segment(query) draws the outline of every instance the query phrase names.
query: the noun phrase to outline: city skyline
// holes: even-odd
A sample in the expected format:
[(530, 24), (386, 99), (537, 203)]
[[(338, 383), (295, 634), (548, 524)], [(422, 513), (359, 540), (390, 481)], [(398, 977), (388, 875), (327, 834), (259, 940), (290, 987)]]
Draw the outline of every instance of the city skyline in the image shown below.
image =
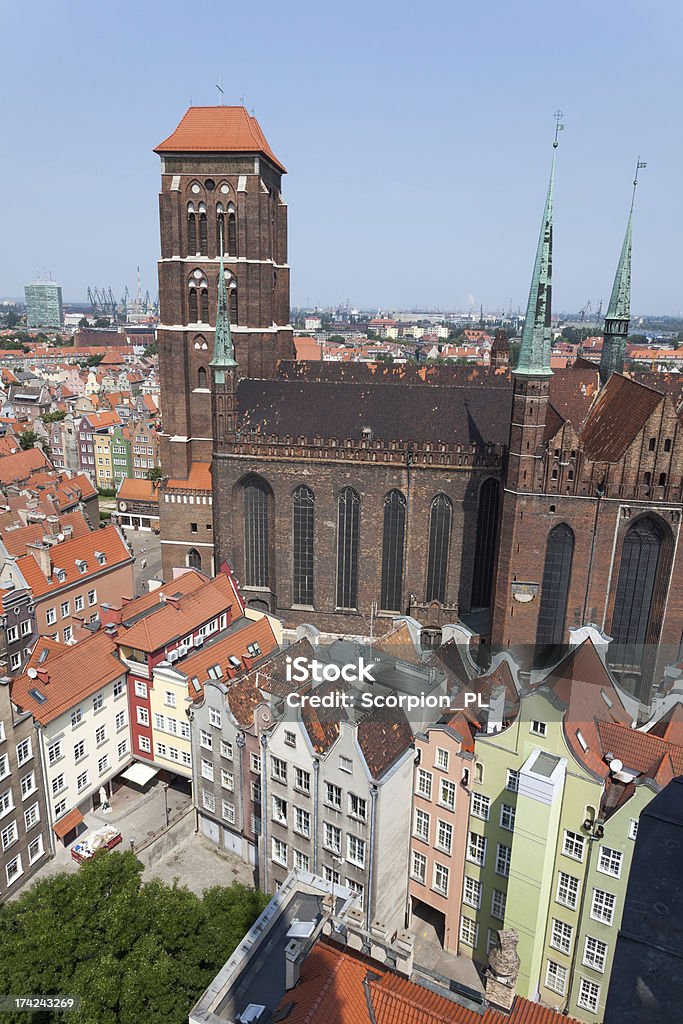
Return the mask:
[[(177, 31), (178, 3), (139, 10), (125, 1), (112, 25), (91, 9), (78, 1), (68, 22), (41, 0), (31, 30), (32, 55), (42, 75), (25, 76), (21, 47), (11, 49), (0, 72), (8, 96), (21, 75), (23, 103), (5, 107), (6, 130), (21, 158), (5, 156), (2, 166), (8, 195), (15, 197), (5, 212), (6, 248), (0, 264), (0, 294), (20, 297), (25, 284), (47, 268), (62, 285), (66, 302), (85, 299), (87, 286), (131, 287), (140, 264), (144, 289), (156, 292), (158, 158), (152, 152), (190, 105), (219, 102), (239, 103), (243, 94), (285, 166), (284, 195), (289, 207), (293, 305), (331, 304), (348, 297), (356, 307), (525, 308), (527, 292), (526, 270), (538, 229), (537, 198), (549, 167), (554, 109), (563, 108), (567, 129), (561, 140), (556, 183), (556, 310), (575, 310), (607, 300), (625, 226), (636, 159), (648, 161), (637, 196), (634, 224), (633, 313), (678, 314), (683, 306), (678, 297), (674, 241), (683, 210), (670, 169), (679, 163), (683, 142), (668, 126), (675, 118), (677, 26), (682, 16), (671, 3), (660, 4), (654, 17), (634, 4), (578, 5), (560, 17), (532, 2), (514, 10), (493, 2), (476, 11), (428, 3), (418, 24), (381, 2), (370, 11), (353, 2), (338, 13), (304, 4), (286, 17), (271, 3), (253, 47), (241, 45), (252, 29), (247, 15), (231, 10), (223, 33), (197, 31), (197, 62), (190, 61), (186, 35)], [(8, 37), (21, 38), (28, 26), (19, 8), (7, 12)], [(589, 69), (604, 69), (605, 60), (623, 64), (616, 75), (601, 75), (599, 91)], [(206, 25), (222, 10), (209, 4)], [(316, 46), (306, 44), (315, 27)]]

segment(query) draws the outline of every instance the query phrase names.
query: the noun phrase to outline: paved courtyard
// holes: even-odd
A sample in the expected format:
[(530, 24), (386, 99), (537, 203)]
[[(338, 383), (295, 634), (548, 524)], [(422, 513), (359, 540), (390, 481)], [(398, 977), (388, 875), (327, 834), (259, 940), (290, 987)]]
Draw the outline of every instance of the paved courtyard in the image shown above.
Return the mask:
[(161, 546), (160, 537), (153, 532), (136, 530), (131, 527), (120, 527), (132, 549), (136, 557), (134, 567), (136, 595), (148, 593), (148, 580), (161, 580)]

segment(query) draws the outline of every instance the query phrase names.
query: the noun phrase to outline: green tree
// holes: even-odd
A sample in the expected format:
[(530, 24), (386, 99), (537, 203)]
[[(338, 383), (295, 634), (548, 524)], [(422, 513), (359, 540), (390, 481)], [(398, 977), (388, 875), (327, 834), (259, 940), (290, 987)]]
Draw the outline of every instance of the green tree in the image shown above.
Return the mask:
[(86, 329), (90, 327), (90, 324), (87, 317), (83, 316), (79, 321), (78, 326), (82, 329)]
[(64, 420), (66, 416), (66, 410), (57, 410), (51, 412), (45, 413), (41, 415), (41, 420), (46, 424)]
[(154, 482), (159, 481), (162, 477), (162, 471), (161, 467), (154, 467), (149, 469), (147, 473), (147, 479)]
[(94, 327), (99, 328), (105, 328), (110, 326), (111, 321), (109, 317), (97, 317), (94, 323)]
[(143, 355), (144, 357), (149, 358), (158, 354), (158, 343), (156, 340), (144, 348)]
[(39, 436), (34, 430), (26, 430), (19, 435), (19, 443), (22, 450), (26, 450), (34, 448), (35, 444), (40, 440)]
[[(142, 866), (132, 853), (113, 852), (84, 863), (75, 874), (61, 874), (39, 882), (16, 900), (0, 907), (0, 993), (41, 992), (80, 996), (81, 1007), (68, 1014), (69, 1024), (185, 1024), (189, 1010), (268, 902), (268, 896), (241, 885), (210, 889), (199, 898), (185, 888), (156, 881), (142, 884)], [(2, 1015), (7, 1024), (45, 1024), (55, 1018), (39, 1011)]]

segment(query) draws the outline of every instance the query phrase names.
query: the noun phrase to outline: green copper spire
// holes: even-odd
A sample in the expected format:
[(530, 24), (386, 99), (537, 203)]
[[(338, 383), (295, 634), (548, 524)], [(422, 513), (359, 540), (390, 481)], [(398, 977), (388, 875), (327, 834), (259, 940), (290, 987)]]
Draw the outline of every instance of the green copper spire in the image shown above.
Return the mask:
[(220, 264), (218, 284), (217, 307), (216, 322), (214, 340), (214, 355), (209, 365), (214, 369), (214, 379), (216, 383), (225, 383), (224, 369), (237, 367), (234, 357), (234, 349), (230, 329), (228, 300), (224, 272), (223, 247), (222, 229), (220, 235)]
[[(539, 377), (553, 375), (550, 367), (551, 345), (552, 244), (553, 236), (553, 196), (555, 155), (553, 151), (553, 160), (538, 244), (517, 366), (513, 372), (517, 375)], [(558, 112), (553, 150), (558, 148), (557, 134), (563, 127), (559, 121), (560, 113)]]
[(624, 361), (630, 318), (631, 267), (632, 247), (632, 226), (633, 210), (639, 169), (647, 165), (638, 158), (633, 187), (632, 198), (626, 230), (606, 316), (604, 322), (603, 343), (600, 366), (600, 383), (605, 384), (612, 372), (623, 373)]

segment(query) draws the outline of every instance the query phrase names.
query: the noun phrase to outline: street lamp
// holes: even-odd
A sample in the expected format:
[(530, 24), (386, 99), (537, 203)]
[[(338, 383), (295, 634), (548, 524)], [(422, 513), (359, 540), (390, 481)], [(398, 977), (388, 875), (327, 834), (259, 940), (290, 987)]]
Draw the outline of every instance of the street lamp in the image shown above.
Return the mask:
[(169, 824), (169, 818), (168, 795), (168, 783), (163, 783), (163, 787), (165, 808), (165, 812), (166, 828)]

